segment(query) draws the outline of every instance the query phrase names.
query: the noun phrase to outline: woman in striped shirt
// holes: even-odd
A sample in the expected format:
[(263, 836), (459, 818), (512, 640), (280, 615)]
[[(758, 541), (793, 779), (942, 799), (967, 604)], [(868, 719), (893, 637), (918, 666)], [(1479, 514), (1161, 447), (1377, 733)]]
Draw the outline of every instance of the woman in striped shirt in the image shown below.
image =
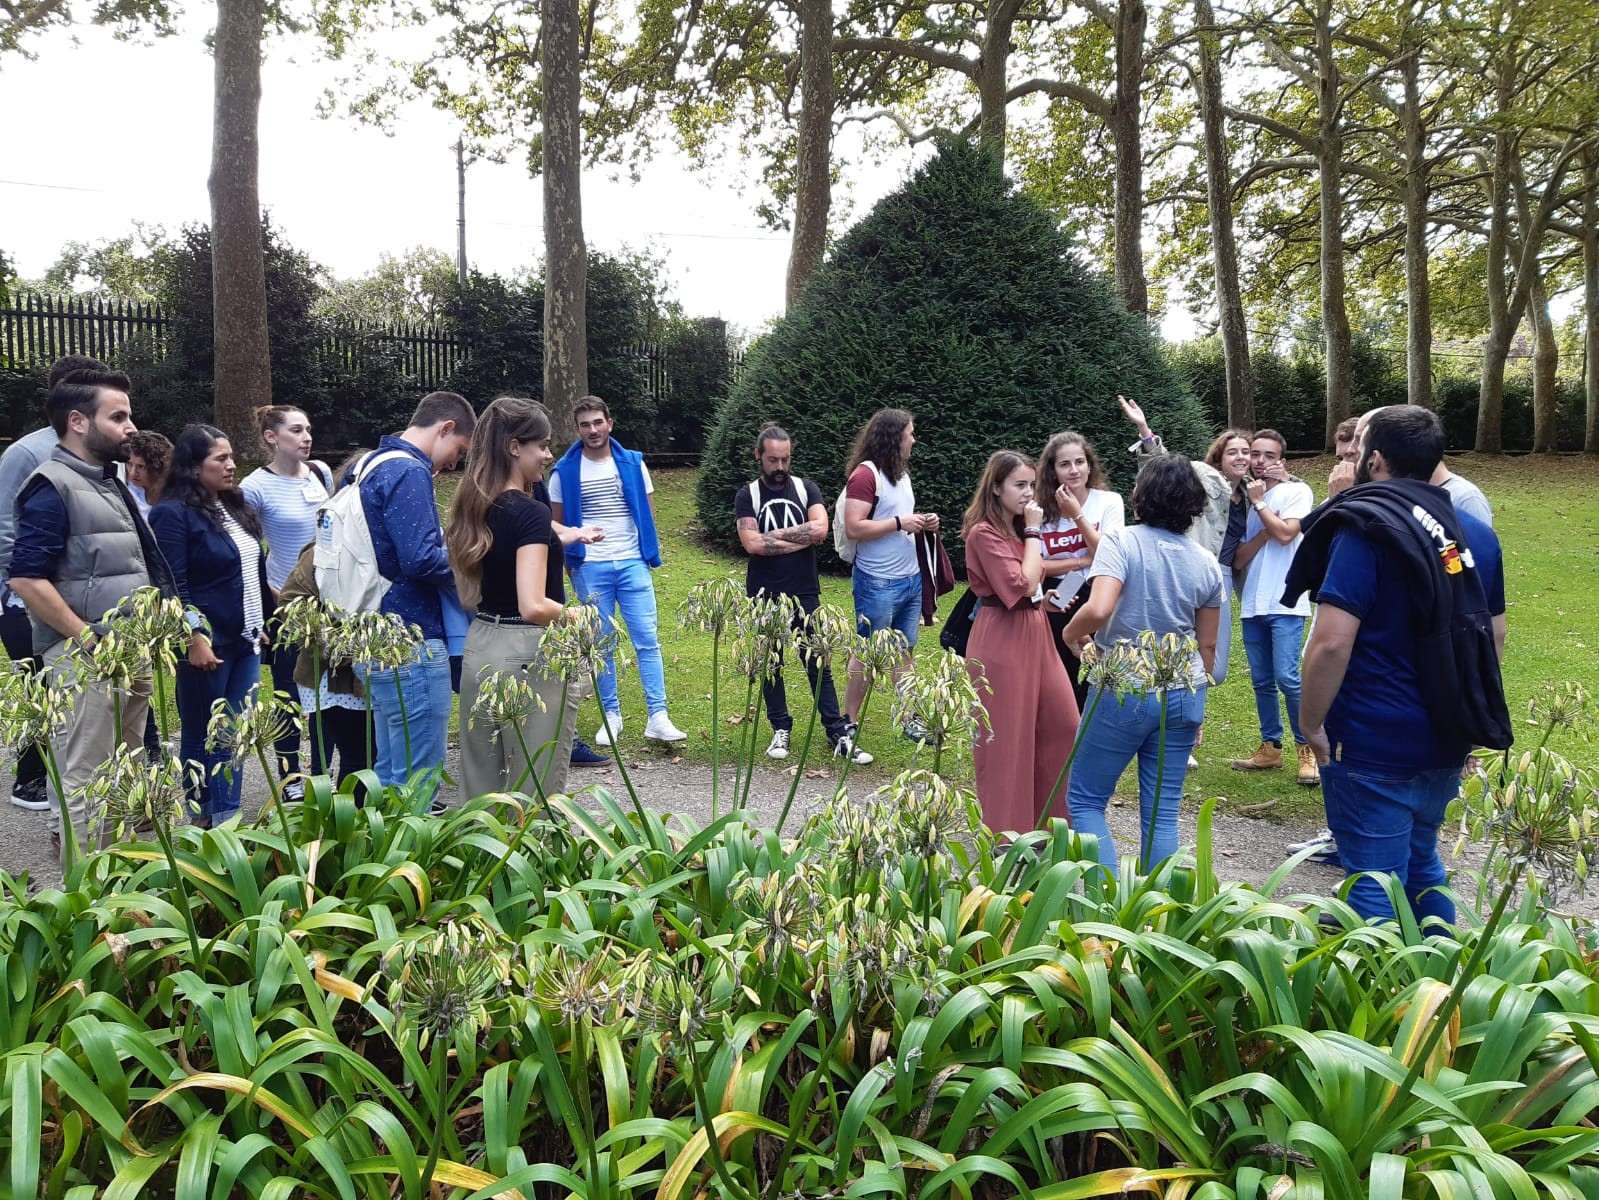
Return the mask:
[[(255, 410), (263, 442), (272, 456), (269, 463), (246, 476), (239, 488), (257, 514), (268, 546), (267, 580), (274, 596), (282, 589), (303, 548), (314, 540), (317, 509), (331, 493), (331, 474), (327, 465), (312, 459), (312, 425), (305, 411), (291, 406), (273, 405)], [(274, 689), (292, 697), (297, 694), (294, 676), (299, 651), (294, 645), (276, 643), (268, 654)], [(293, 729), (277, 742), (276, 753), (282, 771), (291, 776), (299, 771), (299, 732)], [(302, 794), (302, 783), (293, 779), (285, 790), (295, 800)]]

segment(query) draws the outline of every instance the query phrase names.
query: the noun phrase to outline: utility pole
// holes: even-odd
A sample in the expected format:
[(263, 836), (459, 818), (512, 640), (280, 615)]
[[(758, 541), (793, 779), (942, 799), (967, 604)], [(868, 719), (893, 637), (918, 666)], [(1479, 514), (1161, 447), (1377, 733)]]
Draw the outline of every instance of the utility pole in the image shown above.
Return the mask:
[(467, 281), (466, 231), (466, 159), (464, 151), (464, 140), (459, 137), (455, 145), (458, 184), (457, 277), (458, 283), (464, 287)]

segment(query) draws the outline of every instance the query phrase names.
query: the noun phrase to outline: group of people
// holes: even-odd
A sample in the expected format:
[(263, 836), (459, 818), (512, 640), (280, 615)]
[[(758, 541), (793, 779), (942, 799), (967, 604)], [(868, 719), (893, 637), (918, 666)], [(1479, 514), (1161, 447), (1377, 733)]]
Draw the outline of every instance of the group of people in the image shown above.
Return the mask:
[[(75, 355), (56, 362), (49, 376), (45, 427), (12, 443), (0, 457), (0, 612), (8, 657), (46, 671), (67, 671), (74, 648), (93, 649), (104, 617), (144, 587), (183, 601), (192, 631), (175, 671), (180, 758), (199, 824), (224, 821), (240, 807), (242, 774), (225, 770), (207, 735), (216, 704), (238, 712), (270, 669), (271, 687), (297, 700), (311, 720), (309, 773), (328, 772), (336, 755), (339, 780), (370, 766), (385, 786), (443, 766), (454, 691), (461, 692), (462, 788), (469, 796), (518, 785), (564, 791), (567, 767), (609, 762), (574, 734), (583, 681), (568, 686), (537, 666), (540, 636), (564, 611), (568, 590), (599, 607), (606, 630), (619, 607), (637, 654), (649, 713), (644, 736), (672, 743), (686, 738), (668, 717), (650, 568), (661, 564), (650, 478), (641, 456), (614, 442), (605, 401), (589, 396), (575, 406), (580, 438), (557, 463), (550, 449), (550, 414), (536, 401), (502, 396), (478, 415), (463, 397), (441, 391), (423, 398), (407, 428), (334, 468), (313, 458), (312, 422), (302, 409), (277, 404), (256, 413), (268, 462), (239, 481), (234, 448), (224, 431), (205, 424), (189, 425), (173, 440), (135, 427), (128, 378), (94, 360)], [(317, 541), (338, 527), (329, 506), (341, 488), (353, 488), (376, 576), (376, 607), (419, 633), (410, 661), (395, 667), (356, 662), (314, 665), (276, 630), (275, 612), (290, 600), (318, 596)], [(150, 708), (150, 677), (120, 687), (91, 682), (53, 745), (69, 816), (80, 842), (103, 834), (85, 808), (84, 787), (120, 742), (164, 756)], [(493, 671), (521, 671), (542, 700), (517, 738), (472, 715), (478, 688)], [(28, 810), (55, 809), (41, 755), (31, 750), (19, 758), (11, 802)], [(623, 726), (613, 657), (598, 682), (603, 715), (596, 741), (609, 746)], [(290, 722), (276, 750), (290, 800), (302, 788), (300, 726)], [(445, 522), (439, 520), (433, 477), (468, 460)]]
[[(93, 645), (102, 615), (146, 585), (181, 599), (193, 616), (186, 656), (175, 665), (181, 757), (201, 822), (223, 821), (240, 807), (240, 774), (222, 771), (205, 735), (215, 704), (242, 707), (268, 666), (273, 684), (314, 716), (309, 772), (348, 775), (370, 765), (385, 786), (442, 768), (454, 692), (460, 692), (461, 787), (466, 796), (513, 787), (565, 790), (568, 768), (610, 761), (575, 733), (586, 681), (563, 681), (542, 668), (538, 646), (572, 596), (597, 605), (606, 633), (619, 611), (636, 653), (650, 740), (685, 740), (669, 717), (652, 570), (662, 562), (651, 475), (642, 455), (618, 443), (605, 401), (586, 396), (572, 412), (578, 439), (556, 460), (549, 412), (537, 401), (501, 396), (478, 415), (462, 396), (438, 391), (421, 401), (407, 428), (334, 468), (315, 460), (309, 415), (285, 404), (258, 413), (267, 463), (240, 481), (229, 438), (211, 425), (189, 425), (173, 441), (135, 428), (127, 378), (90, 359), (67, 358), (51, 370), (46, 426), (0, 455), (0, 622), (9, 657), (55, 671), (75, 646)], [(1136, 403), (1117, 398), (1137, 433), (1131, 522), (1091, 443), (1074, 431), (1054, 435), (1036, 457), (1005, 449), (989, 456), (961, 525), (976, 612), (966, 649), (985, 713), (974, 746), (976, 787), (988, 824), (1007, 838), (1053, 812), (1098, 837), (1103, 865), (1117, 869), (1105, 811), (1124, 769), (1137, 760), (1145, 863), (1173, 854), (1184, 779), (1203, 729), (1207, 689), (1225, 679), (1231, 606), (1237, 603), (1259, 721), (1259, 745), (1234, 768), (1270, 772), (1292, 761), (1300, 784), (1323, 786), (1330, 827), (1305, 847), (1356, 872), (1392, 871), (1424, 911), (1446, 916), (1435, 844), (1444, 806), (1471, 745), (1494, 742), (1504, 628), (1503, 570), (1485, 499), (1442, 464), (1443, 429), (1424, 408), (1382, 408), (1345, 424), (1326, 504), (1286, 469), (1286, 440), (1272, 429), (1223, 431), (1200, 462), (1167, 453)], [(817, 552), (830, 533), (850, 564), (858, 631), (899, 630), (906, 648), (892, 674), (902, 687), (919, 634), (951, 580), (937, 513), (918, 511), (909, 465), (917, 435), (912, 413), (882, 409), (858, 433), (832, 520), (818, 484), (794, 473), (794, 440), (772, 423), (755, 433), (756, 476), (733, 497), (749, 594), (792, 597), (796, 627), (821, 603)], [(374, 604), (421, 634), (405, 664), (325, 663), (321, 676), (274, 627), (277, 606), (318, 592), (318, 547), (353, 518), (364, 525), (376, 579)], [(80, 840), (92, 833), (81, 790), (119, 738), (162, 754), (148, 717), (150, 680), (90, 685), (56, 743), (61, 784)], [(852, 660), (842, 704), (826, 667), (803, 662), (833, 754), (866, 765), (857, 727), (868, 684), (864, 664)], [(1154, 688), (1127, 689), (1082, 669), (1091, 644), (1101, 656), (1150, 635), (1187, 648)], [(494, 672), (518, 672), (540, 697), (515, 737), (473, 716), (479, 691)], [(774, 760), (789, 756), (792, 724), (780, 669), (762, 686)], [(598, 747), (612, 748), (624, 727), (614, 657), (598, 679)], [(13, 803), (49, 809), (42, 762), (31, 752), (19, 760)], [(466, 457), (467, 465), (441, 523), (433, 477)], [(1384, 916), (1386, 892), (1364, 879), (1350, 893), (1358, 909)], [(301, 774), (297, 731), (276, 747), (291, 792)], [(926, 741), (928, 728), (902, 705), (903, 736)]]
[[(1392, 917), (1392, 903), (1376, 875), (1396, 875), (1418, 914), (1453, 919), (1435, 843), (1472, 748), (1510, 744), (1500, 672), (1506, 611), (1501, 553), (1481, 491), (1443, 465), (1443, 428), (1433, 412), (1413, 405), (1376, 409), (1338, 429), (1339, 460), (1324, 504), (1285, 468), (1286, 441), (1276, 430), (1224, 431), (1200, 462), (1167, 453), (1136, 404), (1117, 397), (1138, 432), (1131, 526), (1118, 496), (1105, 488), (1094, 448), (1075, 432), (1053, 436), (1038, 459), (1006, 449), (989, 456), (962, 524), (971, 586), (980, 600), (967, 647), (990, 727), (974, 744), (977, 791), (990, 827), (1014, 833), (1063, 808), (1077, 829), (1097, 835), (1102, 864), (1114, 873), (1118, 856), (1104, 814), (1123, 771), (1137, 761), (1144, 864), (1173, 854), (1184, 779), (1203, 728), (1207, 688), (1225, 679), (1230, 605), (1236, 600), (1261, 732), (1258, 747), (1230, 764), (1240, 771), (1277, 771), (1285, 766), (1283, 712), (1294, 741), (1298, 783), (1322, 787), (1329, 828), (1289, 850), (1340, 863), (1355, 879), (1349, 902), (1367, 917)], [(1186, 661), (1161, 663), (1157, 685), (1132, 688), (1106, 678), (1093, 695), (1078, 666), (1091, 642), (1101, 655), (1150, 635), (1190, 649)]]

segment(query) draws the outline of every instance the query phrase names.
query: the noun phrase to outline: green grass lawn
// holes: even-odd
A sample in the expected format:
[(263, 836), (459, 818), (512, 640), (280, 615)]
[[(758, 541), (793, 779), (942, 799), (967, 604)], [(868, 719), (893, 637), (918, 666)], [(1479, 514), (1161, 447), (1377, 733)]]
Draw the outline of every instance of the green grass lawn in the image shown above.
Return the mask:
[[(1545, 683), (1574, 678), (1599, 694), (1599, 630), (1593, 625), (1599, 593), (1599, 461), (1571, 456), (1482, 458), (1468, 455), (1451, 459), (1451, 468), (1477, 482), (1490, 497), (1505, 550), (1509, 625), (1505, 684), (1513, 717), (1524, 718), (1531, 695)], [(685, 749), (649, 751), (638, 735), (644, 705), (635, 670), (622, 674), (622, 702), (630, 723), (622, 744), (636, 755), (681, 754), (687, 761), (708, 762), (711, 714), (709, 639), (684, 633), (676, 623), (675, 610), (696, 582), (721, 572), (742, 579), (743, 560), (704, 547), (693, 505), (695, 471), (655, 472), (665, 563), (656, 574), (671, 715), (691, 736)], [(1190, 798), (1222, 797), (1232, 809), (1277, 800), (1273, 816), (1320, 821), (1320, 790), (1297, 787), (1290, 771), (1250, 774), (1233, 771), (1227, 762), (1252, 751), (1259, 736), (1247, 667), (1235, 619), (1231, 673), (1226, 684), (1211, 690), (1199, 768), (1190, 778)], [(912, 762), (912, 745), (888, 736), (888, 703), (875, 698), (861, 739), (879, 760), (865, 775), (890, 774)], [(727, 717), (743, 703), (744, 686), (726, 675), (722, 695), (723, 747), (730, 752), (744, 731)], [(811, 703), (802, 673), (787, 672), (791, 708), (800, 729)], [(1296, 461), (1294, 469), (1323, 495), (1331, 458)], [(849, 608), (851, 602), (848, 578), (824, 577), (824, 600)], [(1582, 762), (1592, 751), (1572, 736), (1557, 734), (1552, 744)], [(585, 705), (579, 732), (589, 736), (598, 722), (597, 706)], [(969, 782), (970, 759), (952, 765), (946, 756), (945, 773)], [(921, 654), (937, 653), (936, 630), (924, 630)], [(762, 751), (771, 732), (758, 714), (756, 735)], [(811, 766), (832, 770), (832, 764), (818, 759)]]

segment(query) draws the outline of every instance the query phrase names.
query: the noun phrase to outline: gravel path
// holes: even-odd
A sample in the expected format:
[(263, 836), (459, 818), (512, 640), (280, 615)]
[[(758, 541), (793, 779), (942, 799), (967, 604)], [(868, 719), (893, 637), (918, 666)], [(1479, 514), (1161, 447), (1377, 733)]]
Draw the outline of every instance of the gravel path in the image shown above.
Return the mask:
[[(1218, 812), (1212, 826), (1218, 875), (1227, 879), (1261, 885), (1283, 861), (1285, 844), (1310, 837), (1316, 830), (1307, 824)], [(677, 763), (669, 752), (636, 750), (625, 761), (635, 786), (657, 811), (682, 813), (702, 825), (710, 819), (710, 767)], [(28, 870), (35, 887), (56, 886), (61, 878), (50, 838), (50, 813), (26, 811), (0, 799), (0, 871), (15, 875)], [(780, 814), (793, 774), (760, 764), (751, 789), (749, 809), (762, 824), (773, 825)], [(830, 798), (837, 784), (837, 763), (806, 770), (787, 827), (794, 828)], [(1286, 893), (1329, 893), (1339, 885), (1343, 872), (1335, 866), (1306, 862), (1291, 875)], [(1123, 853), (1139, 839), (1136, 796), (1115, 799), (1109, 813), (1109, 823)], [(620, 770), (613, 767), (572, 771), (568, 783), (573, 789), (599, 785), (626, 799)], [(253, 816), (270, 794), (260, 770), (251, 763), (246, 770), (243, 796), (246, 816)], [(885, 773), (853, 769), (848, 780), (850, 793), (860, 797), (889, 780)], [(1185, 847), (1194, 844), (1197, 807), (1187, 797), (1180, 818), (1180, 841)], [(1573, 910), (1590, 920), (1599, 914), (1599, 893), (1575, 898)], [(1445, 861), (1452, 869), (1481, 862), (1469, 848), (1464, 860), (1452, 860), (1445, 845)], [(0, 796), (10, 798), (11, 765), (8, 761), (0, 778)], [(731, 788), (732, 770), (724, 765), (724, 795)], [(1464, 875), (1458, 885), (1465, 895), (1473, 886)], [(453, 771), (456, 752), (452, 747), (449, 760)]]

